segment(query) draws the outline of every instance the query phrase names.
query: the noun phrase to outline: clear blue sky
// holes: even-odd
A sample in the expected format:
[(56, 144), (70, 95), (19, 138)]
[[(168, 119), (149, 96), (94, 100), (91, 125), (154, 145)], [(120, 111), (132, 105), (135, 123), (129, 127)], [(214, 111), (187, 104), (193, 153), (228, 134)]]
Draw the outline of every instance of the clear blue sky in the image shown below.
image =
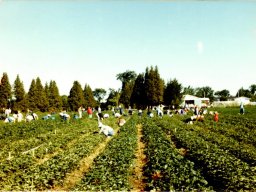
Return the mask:
[(112, 88), (117, 89), (121, 87), (121, 82), (116, 79), (116, 74), (131, 70), (137, 73), (145, 72), (146, 67), (157, 66), (161, 77), (166, 81), (175, 78), (184, 86), (200, 87), (205, 86), (210, 86), (216, 91), (227, 89), (233, 94), (241, 87), (248, 88), (252, 84), (256, 84), (256, 1), (135, 1), (81, 1), (62, 0), (49, 1), (40, 0), (34, 1), (0, 0), (0, 75), (6, 71), (12, 85), (18, 73), (23, 82), (27, 92), (33, 78), (40, 77), (43, 85), (51, 80), (55, 80), (61, 94), (68, 94), (75, 80), (80, 82), (83, 89), (86, 82), (92, 89), (99, 88)]

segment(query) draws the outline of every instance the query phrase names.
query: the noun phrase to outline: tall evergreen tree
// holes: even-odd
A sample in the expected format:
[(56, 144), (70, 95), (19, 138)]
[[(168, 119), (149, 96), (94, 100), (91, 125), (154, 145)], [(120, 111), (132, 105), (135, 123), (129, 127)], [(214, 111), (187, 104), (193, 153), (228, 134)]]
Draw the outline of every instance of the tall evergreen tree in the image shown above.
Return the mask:
[(78, 81), (74, 81), (73, 85), (70, 91), (70, 93), (68, 97), (68, 102), (71, 110), (76, 112), (79, 107), (84, 105), (85, 104), (85, 100), (83, 92), (83, 90), (80, 83)]
[[(62, 100), (60, 95), (59, 92), (57, 85), (55, 81), (50, 81), (49, 87), (47, 92), (48, 96), (49, 106), (49, 111), (54, 111), (61, 110), (62, 106)], [(45, 88), (46, 90), (46, 87)]]
[(142, 109), (145, 107), (145, 95), (144, 78), (144, 74), (142, 73), (143, 74), (139, 74), (136, 79), (135, 82), (132, 93), (131, 98), (131, 105), (134, 107)]
[(161, 79), (158, 69), (158, 68), (159, 67), (155, 66), (154, 74), (155, 78), (154, 77), (155, 81), (155, 87), (157, 87), (157, 92), (156, 96), (157, 94), (157, 99), (156, 103), (158, 104), (163, 103), (163, 99), (164, 91), (165, 84), (163, 79)]
[(167, 83), (164, 93), (164, 104), (169, 106), (174, 105), (175, 107), (179, 106), (179, 105), (181, 101), (182, 95), (182, 85), (180, 83), (179, 84), (177, 79), (173, 79), (168, 82)]
[(36, 88), (36, 89), (37, 107), (39, 110), (43, 112), (48, 110), (48, 108), (49, 104), (48, 99), (46, 95), (45, 90), (43, 86), (39, 77), (36, 78), (36, 84), (35, 82)]
[(49, 100), (50, 94), (49, 85), (46, 81), (44, 88), (45, 94), (48, 100)]
[(62, 95), (61, 97), (62, 105), (62, 109), (67, 111), (71, 110), (70, 109), (68, 101), (68, 96), (66, 95)]
[(14, 105), (13, 108), (14, 111), (21, 110), (21, 111), (25, 111), (27, 107), (26, 105), (26, 101), (25, 96), (26, 95), (23, 83), (20, 79), (18, 74), (14, 82), (14, 87), (13, 92), (15, 99)]
[(37, 101), (36, 86), (35, 79), (32, 79), (32, 82), (31, 82), (29, 90), (26, 96), (26, 100), (28, 101), (28, 108), (31, 110), (36, 111), (38, 110), (37, 105)]
[(146, 68), (145, 77), (145, 89), (146, 103), (148, 107), (152, 106), (157, 105), (163, 102), (164, 83), (164, 82), (160, 77), (157, 66), (156, 66), (154, 70), (152, 66), (151, 65), (150, 69)]
[(88, 84), (85, 84), (85, 86), (83, 92), (85, 100), (85, 106), (83, 107), (87, 107), (86, 108), (90, 106), (91, 107), (96, 107), (96, 103), (95, 99), (93, 95), (93, 92), (91, 88)]
[(128, 84), (127, 82), (122, 90), (119, 101), (119, 103), (122, 103), (127, 109), (130, 105), (130, 101), (131, 97), (134, 84), (134, 82), (129, 82)]
[(12, 96), (12, 88), (9, 82), (9, 79), (7, 73), (3, 73), (3, 75), (1, 79), (0, 86), (0, 107), (3, 108), (11, 107), (10, 104), (11, 104)]

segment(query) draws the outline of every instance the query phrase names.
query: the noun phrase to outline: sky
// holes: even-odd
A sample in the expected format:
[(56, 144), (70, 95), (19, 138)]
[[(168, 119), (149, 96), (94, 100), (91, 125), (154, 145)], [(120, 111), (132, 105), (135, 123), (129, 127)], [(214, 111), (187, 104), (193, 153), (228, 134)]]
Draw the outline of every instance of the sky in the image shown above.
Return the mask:
[(167, 82), (175, 78), (185, 87), (190, 86), (194, 88), (198, 87), (209, 86), (215, 91), (226, 89), (230, 91), (231, 95), (235, 95), (241, 87), (248, 89), (250, 85), (256, 84), (256, 1), (248, 0), (184, 1), (127, 1), (108, 0), (104, 1), (62, 0), (0, 0), (0, 76), (6, 72), (12, 85), (18, 74), (27, 92), (33, 79), (40, 78), (43, 85), (52, 80), (56, 81), (61, 95), (68, 95), (74, 81), (78, 81), (83, 89), (86, 83), (92, 88), (117, 89), (121, 88), (121, 83), (115, 76), (128, 70), (138, 73), (145, 73), (146, 67), (157, 66), (161, 77)]

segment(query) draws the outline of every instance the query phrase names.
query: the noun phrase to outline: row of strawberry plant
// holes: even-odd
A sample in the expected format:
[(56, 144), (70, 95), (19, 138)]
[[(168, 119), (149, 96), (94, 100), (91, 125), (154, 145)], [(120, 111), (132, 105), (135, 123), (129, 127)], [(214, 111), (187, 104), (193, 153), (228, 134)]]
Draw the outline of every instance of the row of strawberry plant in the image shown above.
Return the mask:
[(85, 121), (85, 123), (67, 124), (65, 125), (69, 127), (60, 128), (61, 133), (56, 134), (52, 139), (47, 142), (40, 148), (36, 149), (35, 154), (35, 159), (30, 153), (24, 154), (20, 153), (16, 156), (9, 160), (2, 161), (1, 165), (0, 174), (0, 186), (8, 186), (12, 181), (18, 175), (22, 172), (22, 169), (31, 169), (31, 167), (36, 166), (41, 160), (39, 159), (44, 159), (45, 156), (47, 160), (51, 155), (49, 154), (57, 153), (58, 154), (64, 150), (68, 150), (68, 148), (73, 146), (81, 140), (83, 141), (85, 137), (91, 137), (91, 136), (95, 130), (95, 127), (97, 127), (96, 122), (89, 122)]
[(85, 138), (79, 138), (76, 143), (76, 144), (58, 154), (42, 164), (34, 164), (31, 162), (30, 166), (20, 167), (19, 166), (20, 170), (15, 172), (15, 174), (11, 174), (11, 179), (7, 179), (5, 183), (0, 182), (1, 188), (5, 190), (44, 190), (53, 188), (56, 185), (61, 185), (66, 174), (74, 169), (79, 165), (79, 161), (83, 158), (89, 155), (98, 144), (104, 140), (104, 135), (98, 135), (92, 134)]
[[(67, 142), (75, 138), (77, 134), (84, 133), (92, 131), (89, 128), (88, 123), (83, 121), (75, 124), (65, 124), (59, 125), (59, 123), (55, 130), (48, 130), (47, 123), (45, 127), (41, 127), (43, 128), (49, 131), (48, 132), (34, 135), (29, 138), (25, 139), (19, 139), (15, 141), (9, 142), (6, 141), (6, 144), (2, 146), (2, 149), (0, 153), (0, 159), (2, 160), (7, 158), (9, 154), (10, 152), (12, 157), (14, 156), (15, 157), (21, 155), (21, 153), (28, 150), (38, 146), (43, 145), (43, 147), (38, 148), (36, 154), (38, 158), (42, 157), (45, 153), (49, 153), (54, 152), (55, 148), (59, 147), (63, 147)], [(38, 125), (42, 126), (42, 123)], [(38, 151), (42, 151), (43, 152), (38, 152)], [(16, 128), (15, 126), (14, 129)]]
[[(191, 128), (191, 130), (195, 131), (197, 134), (205, 140), (212, 143), (216, 144), (221, 148), (225, 150), (227, 150), (238, 158), (252, 166), (255, 166), (256, 160), (256, 152), (255, 147), (251, 144), (250, 143), (239, 140), (239, 141), (232, 137), (231, 138), (229, 133), (236, 133), (236, 127), (227, 127), (227, 125), (223, 124), (218, 124), (218, 126), (212, 127), (210, 123), (210, 121), (206, 120), (206, 122), (197, 122), (192, 125), (187, 126), (187, 128)], [(248, 135), (245, 133), (241, 134), (244, 135)]]
[(256, 129), (256, 120), (252, 118), (247, 118), (249, 117), (238, 115), (240, 116), (236, 115), (223, 115), (223, 117), (222, 121), (228, 124), (235, 125), (233, 126), (238, 126), (245, 127), (251, 130), (254, 129)]
[(8, 123), (4, 124), (0, 124), (0, 148), (2, 144), (6, 143), (6, 140), (13, 141), (17, 140), (18, 139), (26, 139), (37, 134), (42, 134), (55, 129), (60, 126), (62, 126), (70, 122), (71, 124), (76, 123), (80, 121), (80, 119), (76, 120), (66, 121), (61, 120), (59, 117), (54, 120), (48, 120), (46, 121), (41, 119), (34, 121), (28, 122)]
[(184, 147), (189, 150), (187, 157), (196, 163), (197, 166), (202, 168), (203, 173), (209, 182), (215, 189), (222, 190), (255, 190), (256, 186), (255, 169), (251, 167), (246, 163), (237, 158), (233, 155), (229, 154), (228, 151), (221, 149), (216, 145), (212, 143), (205, 141), (203, 138), (199, 137), (197, 133), (189, 129), (186, 124), (174, 118), (170, 119), (165, 118), (161, 121), (158, 121), (157, 124), (168, 134), (173, 134), (173, 139), (175, 139), (178, 145)]
[(60, 125), (64, 123), (60, 121), (45, 121), (39, 120), (37, 121), (33, 121), (29, 123), (24, 122), (16, 123), (5, 124), (0, 126), (0, 147), (4, 144), (6, 140), (13, 141), (17, 140), (18, 139), (26, 139), (37, 134), (41, 134), (55, 129)]
[(146, 183), (147, 185), (146, 190), (168, 191), (173, 190), (183, 191), (184, 190), (188, 191), (199, 190), (211, 190), (207, 182), (200, 173), (194, 166), (194, 163), (188, 160), (181, 155), (175, 147), (174, 143), (168, 138), (167, 138), (165, 133), (152, 121), (148, 119), (144, 119), (143, 124), (143, 139), (146, 145), (145, 153), (147, 157), (147, 162), (144, 169), (144, 173), (146, 177)]
[[(201, 125), (203, 124), (203, 126), (208, 128), (209, 129), (213, 132), (217, 132), (227, 137), (231, 137), (235, 139), (240, 142), (254, 145), (255, 147), (256, 143), (256, 129), (249, 129), (246, 127), (239, 125), (234, 125), (227, 123), (222, 120), (216, 124), (212, 122), (212, 119), (209, 119), (209, 117), (202, 123), (195, 123)], [(235, 116), (234, 118), (236, 118)]]
[(195, 125), (191, 125), (191, 129), (197, 133), (200, 137), (207, 141), (215, 144), (219, 146), (219, 148), (226, 150), (238, 158), (247, 163), (251, 166), (255, 166), (256, 164), (256, 148), (252, 145), (247, 143), (241, 142), (238, 141), (231, 137), (228, 137), (224, 135), (217, 132), (214, 132), (203, 126), (205, 125), (202, 124), (199, 124)]
[(137, 117), (132, 117), (124, 126), (120, 128), (119, 134), (115, 135), (106, 148), (103, 153), (94, 159), (94, 163), (90, 170), (86, 173), (80, 183), (76, 185), (73, 190), (85, 191), (84, 190), (94, 191), (104, 190), (130, 190), (129, 177), (131, 176), (130, 169), (133, 164), (135, 157), (135, 151), (137, 147), (137, 134), (136, 125)]

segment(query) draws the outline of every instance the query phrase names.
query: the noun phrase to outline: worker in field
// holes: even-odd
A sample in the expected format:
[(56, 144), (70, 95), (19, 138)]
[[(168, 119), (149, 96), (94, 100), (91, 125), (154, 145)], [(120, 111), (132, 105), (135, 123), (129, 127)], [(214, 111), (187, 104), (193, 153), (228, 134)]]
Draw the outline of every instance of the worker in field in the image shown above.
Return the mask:
[(88, 107), (87, 111), (89, 118), (93, 118), (92, 117), (93, 112), (91, 107)]
[(78, 109), (78, 115), (79, 113), (78, 117), (81, 118), (82, 118), (82, 109), (83, 109), (81, 105)]
[(244, 107), (243, 102), (241, 102), (240, 107), (240, 114), (242, 114), (243, 116), (244, 112)]
[(219, 118), (217, 110), (215, 113), (214, 111), (214, 121), (217, 122), (218, 122)]
[(194, 115), (198, 116), (200, 113), (199, 114), (199, 110), (198, 106), (195, 106), (194, 113)]
[(99, 134), (103, 133), (105, 136), (109, 137), (114, 135), (114, 129), (111, 127), (107, 125), (104, 125), (102, 122), (102, 120), (98, 114), (97, 112), (96, 115), (98, 118), (98, 126), (100, 129)]

